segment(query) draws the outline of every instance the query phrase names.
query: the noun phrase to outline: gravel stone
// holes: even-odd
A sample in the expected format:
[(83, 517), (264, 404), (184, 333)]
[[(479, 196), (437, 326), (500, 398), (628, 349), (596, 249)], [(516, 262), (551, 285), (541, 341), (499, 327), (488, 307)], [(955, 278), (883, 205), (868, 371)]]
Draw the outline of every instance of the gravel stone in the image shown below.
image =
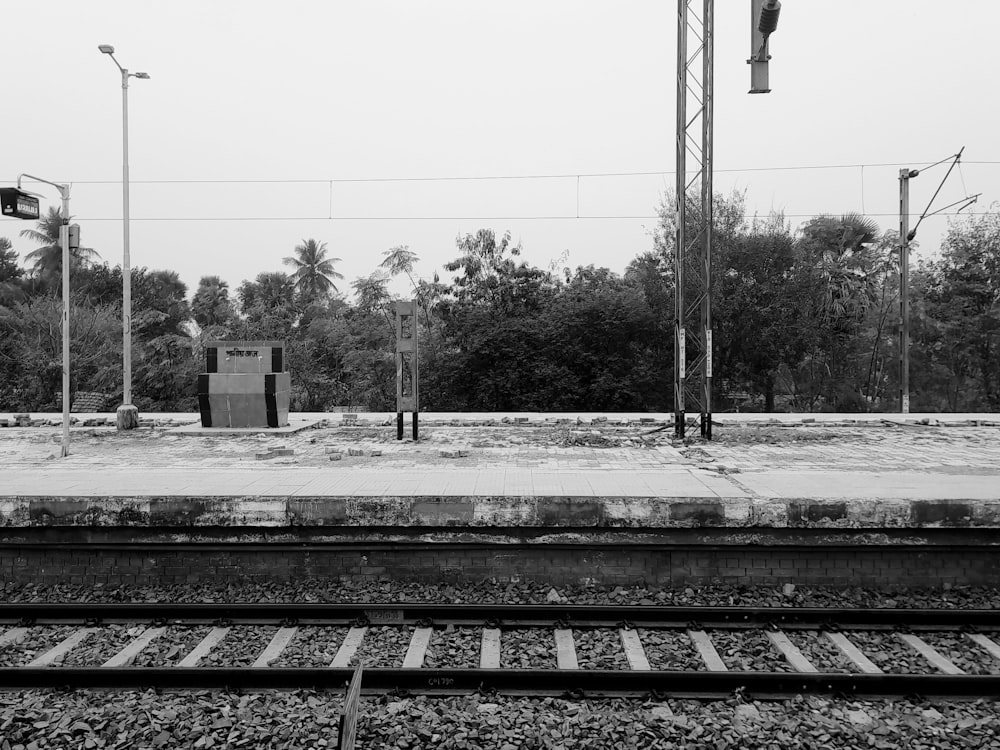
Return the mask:
[[(999, 701), (916, 703), (908, 701), (856, 701), (813, 696), (778, 702), (760, 702), (671, 700), (655, 702), (615, 699), (603, 700), (527, 699), (498, 696), (487, 699), (475, 695), (444, 698), (362, 698), (359, 708), (358, 742), (367, 750), (537, 748), (709, 748), (713, 750), (767, 750), (802, 749), (953, 750), (969, 748), (988, 750), (1000, 746)], [(189, 692), (117, 691), (111, 701), (104, 691), (11, 691), (0, 693), (0, 747), (40, 750), (52, 748), (319, 748), (336, 746), (336, 729), (341, 703), (339, 692), (263, 691), (240, 695), (205, 691)]]
[[(958, 667), (968, 674), (1000, 674), (1000, 661), (991, 656), (989, 652), (982, 648), (962, 633), (950, 632), (929, 632), (918, 634), (922, 639)], [(994, 634), (992, 639), (997, 640)]]
[[(594, 701), (492, 697), (420, 698), (398, 700), (362, 698), (358, 739), (366, 750), (409, 748), (613, 748), (706, 747), (714, 750), (772, 748), (945, 750), (1000, 747), (1000, 701), (969, 702), (848, 701), (819, 696), (752, 704), (761, 718), (737, 723), (737, 702), (604, 700)], [(242, 695), (213, 692), (115, 692), (112, 699), (103, 691), (0, 691), (0, 750), (45, 750), (49, 748), (334, 747), (341, 691), (263, 691)], [(70, 585), (28, 586), (0, 583), (0, 601), (325, 602), (545, 602), (553, 586), (528, 582), (487, 581), (463, 585), (407, 582), (316, 580), (288, 584), (188, 585), (121, 588)], [(882, 590), (716, 585), (674, 590), (640, 586), (599, 587), (561, 586), (555, 591), (565, 603), (857, 607), (1000, 608), (1000, 589), (993, 587)], [(500, 662), (504, 667), (556, 668), (552, 630), (503, 630)], [(711, 633), (720, 652), (732, 668), (778, 669), (786, 662), (761, 632), (743, 631), (724, 644), (726, 633)], [(883, 670), (937, 671), (892, 632), (846, 633)], [(653, 668), (704, 669), (685, 632), (678, 630), (641, 630), (639, 635)], [(345, 628), (301, 628), (281, 658), (328, 665), (342, 641)], [(176, 663), (206, 635), (209, 627), (172, 627), (140, 654), (135, 663)], [(24, 642), (0, 649), (0, 666), (24, 664), (52, 647), (79, 628), (32, 626)], [(267, 645), (277, 628), (239, 628), (216, 648), (217, 663), (252, 662)], [(478, 660), (480, 629), (435, 630), (427, 656), (438, 662), (453, 658)], [(997, 669), (989, 657), (963, 635), (950, 633), (919, 634), (964, 670), (972, 663)], [(401, 664), (412, 631), (407, 628), (371, 628), (359, 653), (381, 650), (386, 666)], [(821, 669), (824, 656), (843, 669), (852, 667), (821, 634), (790, 630), (785, 633)], [(574, 633), (578, 653), (600, 664), (622, 650), (616, 632), (593, 647)], [(871, 720), (855, 726), (849, 713), (861, 711)]]
[(132, 666), (140, 667), (161, 666), (173, 666), (183, 660), (204, 638), (211, 630), (211, 626), (171, 626), (159, 637), (155, 639), (136, 656)]
[(413, 632), (414, 628), (383, 627), (369, 627), (361, 644), (350, 661), (350, 666), (354, 667), (361, 663), (368, 667), (383, 667), (398, 668), (402, 666)]
[(734, 631), (712, 630), (708, 632), (720, 656), (730, 670), (750, 671), (788, 672), (793, 670), (781, 654), (771, 643), (763, 631), (755, 630), (738, 630)]
[(36, 626), (28, 629), (23, 640), (17, 643), (12, 643), (0, 649), (0, 666), (23, 666), (47, 652), (79, 629), (75, 626)]
[[(284, 583), (265, 582), (213, 585), (207, 583), (152, 586), (119, 587), (67, 584), (24, 584), (0, 583), (0, 601), (15, 602), (246, 602), (265, 601), (269, 602), (418, 603), (451, 602), (460, 603), (544, 603), (553, 587), (545, 583), (490, 580), (460, 585), (403, 581), (311, 579)], [(971, 609), (1000, 609), (1000, 587), (955, 587), (948, 589), (911, 589), (890, 586), (883, 590), (830, 587), (797, 587), (789, 597), (777, 586), (716, 585), (682, 589), (584, 585), (562, 586), (556, 590), (563, 602), (574, 604), (625, 604), (819, 607)]]
[(697, 671), (705, 669), (705, 665), (686, 632), (682, 630), (666, 629), (639, 629), (639, 637), (649, 662), (652, 669), (657, 670)]
[(925, 674), (937, 674), (938, 672), (924, 657), (898, 638), (896, 633), (889, 631), (844, 631), (847, 636), (874, 664), (887, 673)]
[(62, 662), (62, 666), (99, 666), (116, 654), (137, 637), (138, 629), (133, 625), (112, 624), (101, 627), (75, 648), (69, 651)]
[(542, 669), (557, 669), (556, 647), (552, 631), (545, 629), (513, 629), (501, 631), (501, 653), (500, 664), (501, 668)]
[(844, 673), (860, 673), (860, 669), (833, 643), (826, 637), (825, 633), (818, 631), (789, 631), (784, 632), (789, 639), (815, 668), (821, 672)]
[(459, 627), (457, 628), (436, 628), (433, 633), (425, 655), (424, 666), (428, 668), (446, 667), (453, 668), (479, 668), (482, 633), (480, 628)]
[(199, 662), (199, 667), (250, 666), (264, 650), (278, 628), (269, 626), (233, 626), (227, 635), (206, 655)]
[(270, 663), (270, 667), (328, 667), (336, 655), (340, 645), (349, 630), (344, 627), (316, 626), (301, 626), (277, 659)]
[(618, 630), (603, 628), (593, 629), (573, 629), (573, 635), (578, 665), (582, 669), (629, 669), (628, 661), (621, 643), (620, 635)]

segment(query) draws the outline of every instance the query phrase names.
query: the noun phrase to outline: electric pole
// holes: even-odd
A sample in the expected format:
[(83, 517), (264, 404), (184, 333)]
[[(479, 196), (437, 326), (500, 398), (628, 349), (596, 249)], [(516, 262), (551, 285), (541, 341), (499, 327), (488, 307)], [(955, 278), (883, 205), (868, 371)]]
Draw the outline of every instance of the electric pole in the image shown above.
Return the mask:
[[(696, 13), (697, 0), (678, 0), (677, 35), (676, 126), (675, 155), (676, 159), (674, 276), (675, 288), (674, 332), (674, 405), (675, 437), (685, 437), (687, 403), (700, 412), (701, 437), (712, 440), (713, 341), (712, 298), (713, 153), (714, 109), (714, 0), (701, 0), (701, 14)], [(768, 39), (777, 27), (780, 4), (779, 0), (751, 0), (751, 94), (768, 92)], [(700, 140), (695, 136), (700, 129)]]
[(922, 171), (905, 168), (900, 170), (900, 312), (899, 349), (900, 411), (904, 414), (909, 413), (909, 333), (910, 329), (909, 312), (909, 244), (914, 238), (921, 222), (926, 218), (942, 212), (960, 203), (965, 203), (955, 213), (960, 212), (977, 201), (980, 193), (962, 198), (935, 211), (929, 212), (934, 200), (940, 192), (955, 166), (959, 164), (961, 156), (964, 151), (964, 145), (957, 154), (949, 157), (927, 167), (923, 171), (939, 165), (951, 159), (952, 163), (912, 230), (909, 229), (909, 180), (918, 176)]
[(900, 238), (900, 316), (901, 320), (899, 332), (900, 369), (900, 411), (904, 414), (909, 414), (909, 239), (909, 180), (920, 173), (916, 170), (905, 168), (899, 172), (900, 194), (899, 198), (900, 204), (899, 234)]

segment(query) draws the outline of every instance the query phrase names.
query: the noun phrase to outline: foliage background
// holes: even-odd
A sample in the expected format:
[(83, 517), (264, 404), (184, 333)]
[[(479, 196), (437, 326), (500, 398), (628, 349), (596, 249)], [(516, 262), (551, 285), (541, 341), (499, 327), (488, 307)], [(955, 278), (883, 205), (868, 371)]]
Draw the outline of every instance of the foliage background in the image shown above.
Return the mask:
[[(404, 246), (387, 249), (382, 264), (344, 290), (336, 259), (323, 242), (308, 238), (277, 262), (293, 271), (268, 270), (232, 289), (225, 279), (206, 275), (191, 294), (173, 270), (133, 269), (133, 401), (144, 411), (195, 411), (197, 374), (204, 370), (204, 344), (213, 339), (285, 339), (296, 411), (321, 411), (339, 407), (388, 411), (395, 409), (395, 368), (389, 279), (406, 276), (419, 307), (421, 409), (439, 411), (672, 411), (673, 335), (673, 202), (667, 194), (650, 250), (632, 259), (623, 274), (592, 266), (540, 269), (527, 264), (510, 235), (484, 228), (456, 239), (456, 257), (430, 279), (413, 277), (417, 256)], [(780, 213), (746, 219), (743, 194), (715, 195), (714, 224), (715, 411), (897, 411), (899, 292), (897, 237), (861, 215), (815, 216), (794, 233)], [(911, 273), (911, 409), (915, 411), (994, 411), (1000, 409), (1000, 212), (952, 221), (939, 258), (916, 264)], [(54, 411), (61, 389), (61, 255), (57, 252), (60, 217), (54, 208), (36, 227), (21, 233), (39, 245), (22, 268), (8, 238), (0, 237), (0, 411)], [(96, 391), (121, 401), (121, 269), (102, 262), (96, 249), (83, 249), (71, 258), (72, 391)]]

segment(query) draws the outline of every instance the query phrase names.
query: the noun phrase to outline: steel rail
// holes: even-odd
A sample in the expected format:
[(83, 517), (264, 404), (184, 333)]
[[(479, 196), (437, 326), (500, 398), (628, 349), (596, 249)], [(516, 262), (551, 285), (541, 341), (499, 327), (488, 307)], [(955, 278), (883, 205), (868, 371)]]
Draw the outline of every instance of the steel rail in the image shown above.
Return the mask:
[[(566, 695), (598, 697), (657, 695), (675, 697), (724, 697), (738, 692), (744, 696), (765, 697), (817, 693), (886, 697), (912, 695), (987, 698), (1000, 695), (1000, 675), (876, 674), (763, 672), (651, 671), (527, 669), (459, 669), (437, 668), (406, 669), (365, 667), (363, 692), (367, 694), (414, 693), (433, 695), (460, 695), (478, 692), (511, 695)], [(70, 688), (163, 689), (331, 689), (344, 687), (351, 679), (353, 668), (257, 668), (217, 667), (173, 668), (87, 667), (33, 668), (0, 668), (0, 689)]]
[(39, 624), (161, 622), (168, 624), (199, 624), (226, 621), (233, 624), (278, 624), (290, 622), (306, 625), (333, 625), (360, 622), (375, 625), (408, 625), (430, 623), (477, 626), (486, 623), (505, 627), (554, 625), (583, 628), (626, 626), (669, 627), (714, 627), (731, 629), (769, 626), (785, 628), (870, 629), (899, 628), (924, 629), (989, 628), (1000, 629), (1000, 609), (900, 609), (868, 608), (689, 606), (551, 604), (314, 603), (0, 603), (0, 626), (29, 622)]

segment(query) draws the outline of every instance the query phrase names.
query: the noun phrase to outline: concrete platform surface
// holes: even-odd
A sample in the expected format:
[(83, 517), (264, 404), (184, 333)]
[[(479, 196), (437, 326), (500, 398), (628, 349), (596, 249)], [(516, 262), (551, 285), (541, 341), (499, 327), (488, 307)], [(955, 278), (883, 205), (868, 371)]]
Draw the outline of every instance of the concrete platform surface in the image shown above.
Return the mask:
[[(141, 415), (157, 426), (121, 433), (108, 426), (73, 427), (69, 457), (60, 458), (61, 428), (45, 424), (60, 415), (32, 415), (40, 426), (0, 428), (0, 525), (11, 527), (61, 525), (284, 526), (289, 525), (488, 526), (793, 526), (907, 528), (940, 526), (1000, 528), (1000, 416), (988, 415), (716, 415), (715, 440), (676, 440), (667, 414), (421, 414), (420, 442), (396, 440), (395, 415), (362, 413), (354, 417), (337, 414), (294, 414), (292, 420), (316, 425), (293, 433), (177, 431), (176, 427), (197, 422), (197, 415)], [(88, 422), (105, 415), (73, 415)]]

